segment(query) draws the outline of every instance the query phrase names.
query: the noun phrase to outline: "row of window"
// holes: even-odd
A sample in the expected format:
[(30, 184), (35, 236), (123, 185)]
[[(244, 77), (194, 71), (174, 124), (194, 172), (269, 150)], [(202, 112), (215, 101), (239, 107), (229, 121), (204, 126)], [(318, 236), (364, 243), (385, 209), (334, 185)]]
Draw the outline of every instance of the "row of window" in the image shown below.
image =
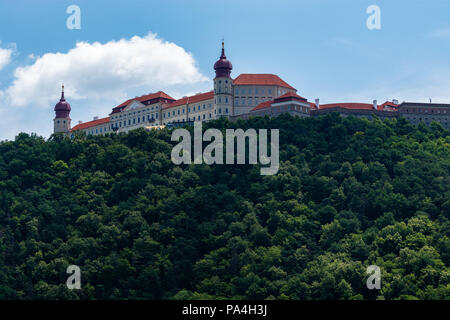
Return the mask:
[(150, 108), (150, 107), (145, 109), (132, 112), (131, 111), (127, 113), (120, 113), (119, 115), (113, 116), (111, 118), (112, 120), (117, 119), (124, 117), (127, 117), (133, 115), (140, 114), (142, 111), (142, 113), (149, 112), (156, 110), (160, 109), (159, 108), (158, 106), (155, 106)]
[(290, 111), (297, 111), (305, 113), (308, 113), (309, 109), (309, 107), (302, 106), (296, 105), (289, 105), (287, 106), (281, 106), (273, 107), (273, 110), (277, 112)]
[[(411, 112), (416, 113), (428, 113), (429, 109), (425, 108), (426, 109), (411, 109)], [(447, 110), (442, 110), (442, 113), (445, 114), (447, 113)], [(437, 112), (435, 113), (440, 114), (441, 112), (441, 110), (436, 110)], [(434, 108), (433, 110), (432, 108), (430, 113), (434, 113)], [(406, 112), (410, 112), (410, 110), (408, 109), (406, 109)]]
[(87, 131), (87, 134), (93, 135), (96, 134), (107, 133), (108, 131), (108, 127), (102, 127), (93, 129)]
[[(182, 111), (180, 114), (180, 109), (178, 109), (178, 112), (172, 111), (172, 114), (170, 111), (166, 113), (163, 113), (163, 119), (168, 118), (175, 117), (173, 116), (181, 115), (185, 114), (185, 109), (181, 109)], [(214, 110), (214, 114), (218, 114), (216, 113), (222, 114), (222, 108), (218, 108), (217, 110)], [(224, 108), (224, 113), (227, 114), (229, 113), (229, 109), (228, 108)], [(196, 116), (194, 116), (193, 118), (195, 121)], [(211, 114), (210, 112), (210, 116), (211, 118)], [(197, 116), (200, 117), (200, 115)], [(204, 114), (203, 116), (205, 116)], [(200, 118), (199, 119), (200, 121)]]
[(241, 102), (240, 105), (256, 106), (260, 103), (265, 102), (263, 101), (268, 101), (272, 100), (272, 97), (264, 98), (258, 99), (260, 98), (254, 98), (250, 97), (246, 98), (244, 97), (240, 97), (242, 98), (236, 98), (234, 99), (234, 103), (235, 105), (239, 105), (239, 101)]
[[(188, 121), (199, 121), (206, 120), (206, 114), (202, 114), (204, 115), (193, 116), (195, 117), (190, 117), (189, 116)], [(171, 122), (164, 122), (163, 124), (173, 123), (175, 122), (179, 123), (181, 122), (185, 122), (185, 121), (184, 117), (183, 119), (178, 119), (174, 120)], [(211, 119), (213, 114), (209, 113), (208, 116), (209, 119)]]
[[(179, 115), (185, 114), (185, 108), (181, 108), (183, 109), (179, 109), (166, 112), (163, 113), (163, 118), (169, 118), (174, 116)], [(201, 110), (211, 109), (212, 105), (210, 104), (209, 103), (206, 107), (206, 104), (195, 106), (192, 107), (192, 112), (200, 112)], [(191, 111), (191, 107), (188, 107), (188, 112), (190, 113)]]
[(140, 116), (135, 118), (116, 122), (112, 125), (118, 128), (135, 125), (138, 124), (146, 122), (151, 122), (159, 118), (157, 113), (155, 114), (149, 115), (140, 117)]
[(444, 122), (447, 123), (448, 121), (448, 119), (446, 118), (430, 118), (432, 119), (427, 118), (423, 118), (423, 119), (420, 117), (419, 118), (413, 117), (414, 118), (410, 118), (413, 122), (422, 121), (422, 120), (427, 121), (425, 122), (434, 121)]
[[(253, 91), (252, 88), (241, 88), (240, 91), (239, 88), (235, 88), (234, 93), (235, 91), (235, 95), (239, 95), (239, 90), (241, 93), (242, 95), (247, 94), (252, 95), (253, 93), (257, 95), (260, 94), (265, 94), (266, 92), (266, 91), (263, 87), (262, 89), (256, 88)], [(272, 95), (272, 89), (267, 89), (267, 93), (270, 95)]]

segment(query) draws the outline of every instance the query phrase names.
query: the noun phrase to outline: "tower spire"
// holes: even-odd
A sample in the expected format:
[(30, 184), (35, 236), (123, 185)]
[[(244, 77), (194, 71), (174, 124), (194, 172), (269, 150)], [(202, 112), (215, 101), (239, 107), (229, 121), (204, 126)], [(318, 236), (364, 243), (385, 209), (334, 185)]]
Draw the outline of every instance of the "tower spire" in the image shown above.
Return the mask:
[(67, 134), (71, 128), (71, 122), (70, 115), (71, 107), (69, 103), (65, 100), (64, 93), (64, 84), (62, 84), (61, 89), (61, 96), (60, 101), (56, 104), (54, 109), (55, 113), (54, 124), (54, 133), (58, 133), (62, 132)]
[(219, 59), (214, 65), (214, 69), (216, 73), (216, 77), (225, 77), (230, 78), (230, 74), (232, 69), (232, 65), (230, 61), (226, 58), (225, 53), (224, 43), (224, 39), (222, 39), (222, 48), (221, 55)]
[(65, 100), (64, 93), (64, 84), (63, 82), (62, 87), (61, 97), (60, 101), (64, 101)]
[(224, 38), (222, 38), (222, 50), (221, 57), (219, 58), (223, 59), (227, 57), (225, 55), (224, 42)]

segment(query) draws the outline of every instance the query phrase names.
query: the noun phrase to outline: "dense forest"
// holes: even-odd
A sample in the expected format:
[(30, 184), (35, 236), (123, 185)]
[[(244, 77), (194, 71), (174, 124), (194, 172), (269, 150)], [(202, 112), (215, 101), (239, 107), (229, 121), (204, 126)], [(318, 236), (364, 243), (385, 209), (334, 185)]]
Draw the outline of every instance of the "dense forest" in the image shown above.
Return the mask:
[[(174, 165), (171, 160), (171, 129), (146, 131), (141, 128), (128, 133), (94, 137), (78, 134), (72, 139), (53, 134), (48, 140), (38, 136), (21, 133), (14, 140), (0, 142), (0, 299), (450, 299), (450, 133), (439, 124), (412, 126), (403, 119), (388, 121), (345, 118), (333, 115), (302, 119), (284, 115), (273, 119), (259, 118), (229, 122), (223, 119), (205, 123), (202, 128), (280, 128), (280, 171), (274, 176), (261, 176), (259, 165)], [(66, 286), (68, 265), (78, 265), (81, 269), (81, 290), (69, 290)], [(366, 268), (374, 264), (381, 268), (381, 290), (368, 290)]]

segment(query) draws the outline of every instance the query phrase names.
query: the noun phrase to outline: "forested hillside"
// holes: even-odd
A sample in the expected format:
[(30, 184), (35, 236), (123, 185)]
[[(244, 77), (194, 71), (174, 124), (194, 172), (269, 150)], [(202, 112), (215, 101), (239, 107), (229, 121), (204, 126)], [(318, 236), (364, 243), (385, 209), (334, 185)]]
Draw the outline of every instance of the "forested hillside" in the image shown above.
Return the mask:
[[(276, 176), (261, 176), (258, 166), (203, 165), (175, 166), (170, 159), (172, 146), (170, 130), (152, 131), (136, 130), (126, 134), (92, 137), (78, 136), (72, 140), (54, 135), (48, 141), (41, 137), (19, 134), (15, 140), (0, 143), (0, 299), (333, 299), (450, 299), (450, 133), (438, 125), (413, 127), (403, 119), (388, 122), (343, 118), (336, 115), (303, 119), (283, 115), (275, 119), (259, 118), (231, 123), (223, 120), (206, 123), (202, 127), (231, 128), (280, 128), (280, 170)], [(366, 285), (366, 267), (375, 264), (382, 270), (382, 290), (367, 290)], [(73, 264), (81, 267), (81, 290), (68, 290), (66, 268)]]

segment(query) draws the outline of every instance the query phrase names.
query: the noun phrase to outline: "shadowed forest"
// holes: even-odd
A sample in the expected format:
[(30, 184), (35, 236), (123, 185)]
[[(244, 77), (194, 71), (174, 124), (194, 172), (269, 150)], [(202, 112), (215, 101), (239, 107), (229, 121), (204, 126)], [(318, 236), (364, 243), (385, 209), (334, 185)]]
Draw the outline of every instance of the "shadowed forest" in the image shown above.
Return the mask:
[[(257, 128), (280, 129), (280, 169), (276, 176), (261, 176), (259, 165), (174, 165), (171, 160), (171, 130), (135, 130), (125, 134), (98, 136), (77, 135), (72, 139), (56, 134), (47, 140), (39, 136), (20, 133), (14, 141), (0, 142), (0, 299), (450, 299), (450, 133), (439, 124), (412, 126), (403, 119), (388, 121), (345, 118), (333, 114), (321, 117), (301, 119), (285, 115), (272, 119), (258, 118), (231, 123), (224, 119), (203, 123), (203, 128)], [(81, 290), (70, 290), (66, 288), (67, 268), (70, 264), (81, 267)], [(366, 268), (374, 264), (381, 268), (381, 290), (368, 290)]]

